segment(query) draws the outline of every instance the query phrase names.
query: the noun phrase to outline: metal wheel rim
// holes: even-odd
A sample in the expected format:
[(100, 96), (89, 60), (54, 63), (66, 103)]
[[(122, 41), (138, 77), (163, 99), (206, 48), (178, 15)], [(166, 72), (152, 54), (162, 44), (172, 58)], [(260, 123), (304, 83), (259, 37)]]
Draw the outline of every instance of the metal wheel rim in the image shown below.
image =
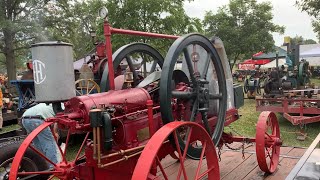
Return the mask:
[[(202, 155), (198, 165), (197, 171), (195, 177), (192, 179), (199, 179), (203, 178), (203, 175), (208, 174), (208, 180), (220, 179), (219, 166), (217, 156), (214, 145), (209, 135), (203, 127), (196, 123), (190, 122), (186, 122), (176, 121), (167, 124), (157, 131), (152, 137), (142, 152), (137, 164), (133, 173), (132, 180), (143, 180), (148, 178), (151, 173), (151, 168), (155, 166), (159, 166), (160, 171), (164, 177), (164, 179), (168, 179), (164, 170), (161, 164), (159, 156), (163, 153), (161, 153), (163, 144), (169, 136), (176, 136), (176, 131), (179, 127), (183, 126), (187, 126), (192, 129), (188, 139), (196, 139), (191, 137), (193, 135), (200, 139), (204, 142), (204, 146)], [(183, 164), (185, 160), (186, 153), (178, 150), (178, 157), (180, 161), (180, 167), (178, 172), (177, 179), (180, 179), (181, 176), (186, 178), (187, 171), (183, 168)], [(199, 165), (201, 166), (203, 158), (206, 152), (207, 172), (201, 173), (200, 170)], [(177, 138), (174, 139), (177, 141)]]
[[(137, 53), (137, 52), (146, 54), (152, 57), (154, 61), (158, 61), (156, 62), (162, 69), (163, 62), (164, 60), (161, 54), (155, 49), (147, 44), (141, 43), (130, 43), (132, 44), (125, 45), (120, 48), (112, 55), (113, 63), (114, 70), (116, 70), (119, 65), (120, 65), (121, 61), (129, 55), (133, 53)], [(108, 67), (108, 63), (105, 63), (105, 66), (102, 75), (100, 83), (101, 90), (102, 92), (106, 92), (110, 89), (109, 86), (109, 80), (108, 75), (109, 71)], [(139, 84), (138, 79), (136, 71), (132, 71), (133, 73), (134, 82), (135, 86)], [(127, 58), (128, 66), (130, 67), (132, 63), (132, 59), (130, 64)]]
[[(267, 173), (273, 173), (276, 169), (279, 162), (280, 150), (280, 145), (279, 145), (274, 142), (273, 141), (274, 144), (268, 148), (266, 145), (267, 140), (271, 137), (275, 137), (280, 139), (280, 131), (278, 123), (276, 116), (273, 112), (267, 111), (265, 111), (260, 114), (256, 129), (256, 152), (258, 164), (261, 170)], [(268, 118), (270, 123), (271, 121), (272, 134), (266, 135), (266, 129), (268, 120)], [(267, 162), (267, 158), (271, 159), (270, 160), (269, 163)], [(272, 153), (270, 154), (271, 149)]]
[[(79, 150), (76, 155), (75, 159), (72, 161), (68, 161), (66, 157), (66, 153), (68, 146), (69, 138), (71, 134), (70, 128), (68, 129), (68, 133), (64, 152), (58, 144), (57, 138), (55, 134), (51, 128), (51, 125), (55, 122), (45, 122), (39, 126), (27, 136), (25, 140), (22, 143), (15, 156), (13, 160), (12, 165), (9, 176), (9, 180), (16, 180), (19, 175), (24, 176), (43, 175), (47, 175), (51, 177), (49, 179), (56, 177), (63, 180), (71, 179), (68, 169), (72, 169), (80, 159), (81, 160), (84, 156), (80, 156), (82, 150), (89, 135), (89, 133), (87, 133)], [(31, 145), (34, 138), (39, 134), (47, 128), (50, 128), (56, 144), (58, 145), (58, 149), (61, 155), (62, 159), (61, 163), (56, 164), (50, 160), (48, 160), (48, 157)], [(38, 171), (19, 172), (19, 167), (26, 151), (29, 148), (44, 159), (48, 164), (52, 164), (54, 167), (50, 169), (43, 171), (38, 172)], [(60, 168), (59, 164), (63, 164)], [(29, 177), (24, 177), (27, 178)]]
[[(95, 90), (98, 92), (96, 93), (100, 93), (100, 87), (94, 80), (90, 79), (79, 79), (75, 82), (76, 90), (77, 95), (85, 95), (89, 94)], [(77, 86), (79, 84), (83, 82), (84, 81), (86, 83), (85, 88), (86, 92), (85, 90), (86, 93), (81, 92), (83, 91), (83, 89), (81, 86), (80, 90), (82, 91), (78, 91)], [(94, 85), (91, 87), (89, 87), (90, 84)]]
[[(216, 73), (219, 85), (219, 91), (222, 95), (222, 97), (219, 101), (219, 106), (217, 122), (215, 129), (213, 133), (211, 133), (214, 144), (218, 143), (221, 137), (223, 129), (225, 117), (227, 97), (226, 85), (223, 67), (219, 56), (214, 47), (208, 39), (203, 36), (199, 34), (187, 34), (177, 39), (170, 48), (166, 56), (161, 75), (160, 84), (160, 108), (162, 120), (165, 124), (174, 121), (173, 114), (171, 107), (171, 102), (172, 94), (171, 90), (172, 88), (170, 83), (172, 78), (174, 66), (176, 63), (179, 56), (184, 50), (188, 45), (196, 44), (200, 46), (208, 52), (211, 56), (211, 62), (213, 63)], [(194, 153), (197, 155), (191, 155), (192, 148), (190, 147), (188, 150), (188, 156), (194, 159), (198, 159), (200, 155), (199, 153)], [(201, 150), (197, 151), (201, 153)], [(180, 144), (183, 145), (183, 143)]]

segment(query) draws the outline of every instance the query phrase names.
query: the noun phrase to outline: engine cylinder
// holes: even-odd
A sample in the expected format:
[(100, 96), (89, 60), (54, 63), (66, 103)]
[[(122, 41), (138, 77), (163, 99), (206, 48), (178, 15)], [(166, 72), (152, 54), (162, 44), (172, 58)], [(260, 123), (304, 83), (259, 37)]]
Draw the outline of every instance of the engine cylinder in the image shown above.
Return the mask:
[(35, 89), (36, 101), (39, 102), (51, 102), (64, 101), (76, 96), (75, 91), (75, 82), (73, 62), (73, 54), (72, 45), (67, 43), (60, 42), (55, 41), (43, 42), (31, 45), (33, 64), (33, 69)]
[(146, 101), (151, 99), (150, 95), (145, 89), (141, 88), (131, 88), (133, 89), (128, 89), (113, 91), (112, 90), (104, 93), (100, 93), (74, 97), (65, 103), (65, 113), (70, 114), (69, 118), (73, 118), (83, 120), (83, 123), (90, 123), (89, 112), (93, 107), (98, 108), (102, 108), (102, 106), (108, 107), (112, 106), (118, 106), (122, 108), (126, 111), (118, 114), (125, 114), (133, 112), (146, 108)]

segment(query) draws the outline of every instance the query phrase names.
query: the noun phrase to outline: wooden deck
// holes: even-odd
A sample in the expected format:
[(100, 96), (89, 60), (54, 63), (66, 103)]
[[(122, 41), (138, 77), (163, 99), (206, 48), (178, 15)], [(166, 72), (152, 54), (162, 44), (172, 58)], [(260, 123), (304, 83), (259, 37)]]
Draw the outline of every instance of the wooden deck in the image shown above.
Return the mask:
[[(223, 180), (237, 180), (241, 179), (250, 180), (259, 180), (263, 179), (270, 180), (280, 180), (285, 179), (290, 172), (299, 160), (306, 150), (306, 148), (290, 147), (281, 147), (280, 163), (278, 166), (278, 168), (274, 174), (268, 175), (260, 170), (256, 159), (255, 148), (254, 144), (250, 145), (245, 145), (244, 160), (241, 151), (231, 150), (224, 146), (221, 152), (221, 161), (219, 162), (220, 170), (220, 178)], [(169, 176), (169, 179), (175, 179), (176, 175), (178, 172), (180, 164), (177, 161), (167, 157), (165, 160), (165, 170)], [(187, 170), (187, 176), (191, 178), (194, 177), (195, 172), (198, 165), (198, 161), (187, 159), (185, 162), (186, 172)], [(241, 147), (241, 143), (235, 143), (230, 146), (234, 148)], [(202, 164), (202, 172), (205, 168), (205, 164)]]

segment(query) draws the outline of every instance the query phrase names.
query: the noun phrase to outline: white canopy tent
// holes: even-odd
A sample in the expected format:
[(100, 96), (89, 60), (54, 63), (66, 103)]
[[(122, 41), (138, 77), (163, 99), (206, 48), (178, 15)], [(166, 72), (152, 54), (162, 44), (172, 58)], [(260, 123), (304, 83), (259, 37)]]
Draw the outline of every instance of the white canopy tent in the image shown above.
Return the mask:
[[(276, 60), (274, 60), (264, 65), (260, 66), (260, 69), (265, 69), (272, 68), (276, 67)], [(286, 62), (286, 59), (284, 58), (280, 58), (282, 59), (278, 59), (278, 65), (280, 68), (283, 64), (284, 66)]]
[(301, 52), (300, 54), (300, 58), (316, 57), (320, 57), (320, 47), (316, 47), (310, 50), (304, 51), (306, 52)]

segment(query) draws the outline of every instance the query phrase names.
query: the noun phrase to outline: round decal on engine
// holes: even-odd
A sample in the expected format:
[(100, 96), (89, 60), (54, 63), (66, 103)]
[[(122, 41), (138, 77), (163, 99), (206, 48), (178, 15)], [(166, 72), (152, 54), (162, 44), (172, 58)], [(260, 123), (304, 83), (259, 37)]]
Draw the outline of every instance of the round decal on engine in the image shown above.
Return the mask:
[(46, 79), (46, 75), (44, 69), (45, 71), (45, 64), (39, 60), (33, 60), (33, 67), (34, 81), (36, 84), (40, 84)]

